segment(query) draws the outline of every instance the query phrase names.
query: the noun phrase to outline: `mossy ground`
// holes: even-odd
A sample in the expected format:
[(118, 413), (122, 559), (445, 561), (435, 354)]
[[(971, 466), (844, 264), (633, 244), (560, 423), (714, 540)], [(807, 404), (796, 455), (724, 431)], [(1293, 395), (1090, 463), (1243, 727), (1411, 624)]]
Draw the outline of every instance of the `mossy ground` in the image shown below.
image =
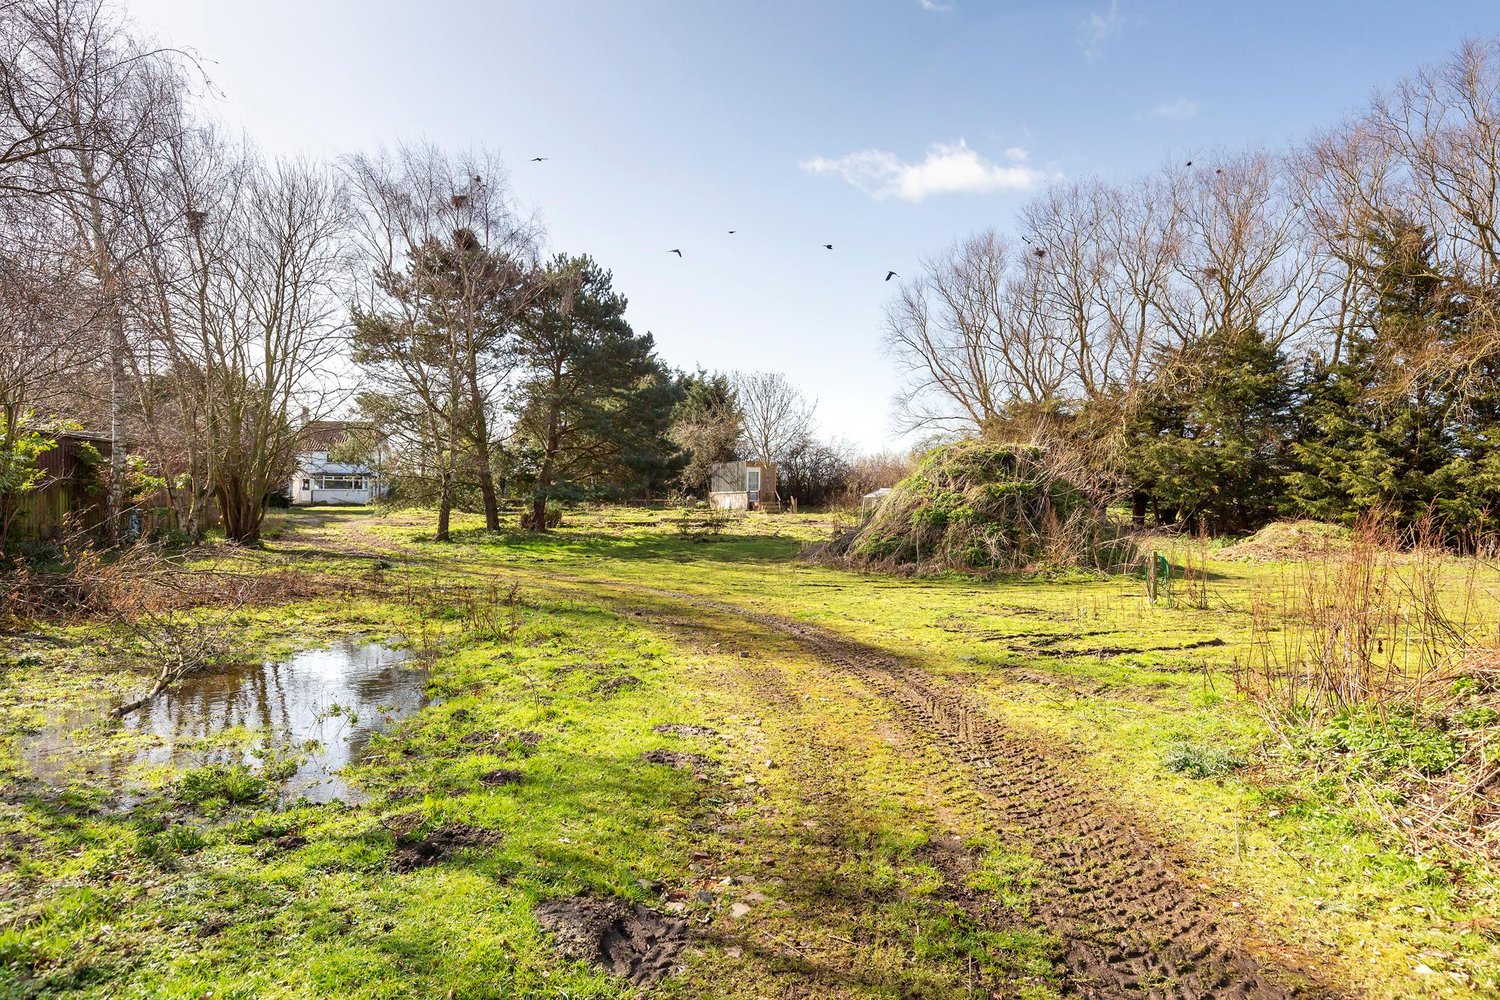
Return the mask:
[[(529, 914), (537, 900), (591, 891), (683, 910), (697, 929), (683, 971), (654, 989), (661, 996), (1050, 996), (1058, 944), (1027, 921), (1034, 861), (999, 842), (927, 775), (922, 748), (898, 747), (886, 709), (853, 681), (833, 679), (795, 645), (755, 631), (667, 631), (628, 614), (632, 587), (669, 588), (802, 619), (919, 659), (927, 669), (962, 683), (998, 717), (1041, 742), (1083, 751), (1093, 778), (1151, 825), (1234, 924), (1272, 953), (1292, 945), (1353, 993), (1378, 997), (1495, 995), (1500, 949), (1495, 873), (1483, 863), (1412, 846), (1344, 774), (1308, 764), (1234, 694), (1224, 671), (1250, 631), (1249, 596), (1276, 568), (1210, 561), (1209, 600), (1149, 606), (1139, 580), (1118, 576), (893, 579), (796, 562), (802, 544), (828, 537), (828, 518), (749, 515), (712, 540), (679, 533), (671, 513), (620, 508), (571, 513), (556, 535), (488, 534), (461, 517), (453, 543), (432, 542), (429, 516), (324, 510), (275, 514), (264, 550), (234, 556), (243, 567), (360, 582), (356, 593), (234, 612), (247, 645), (278, 651), (364, 633), (430, 649), (432, 704), (377, 741), (374, 757), (351, 776), (370, 798), (358, 806), (186, 801), (181, 775), (163, 774), (135, 810), (111, 811), (109, 789), (84, 772), (60, 790), (28, 781), (21, 740), (66, 709), (131, 693), (141, 685), (95, 626), (59, 628), (5, 646), (0, 683), (0, 995), (626, 997), (634, 987), (558, 957)], [(459, 822), (499, 833), (500, 841), (409, 872), (392, 870), (397, 832), (413, 821), (421, 831)], [(1218, 749), (1247, 765), (1196, 779), (1167, 766), (1180, 746)], [(640, 753), (664, 748), (713, 758), (699, 773), (640, 761)], [(475, 612), (463, 602), (515, 585), (520, 601)], [(974, 919), (953, 872), (1004, 921)], [(83, 736), (103, 759), (120, 734), (97, 724)], [(656, 733), (663, 722), (709, 726), (718, 738)], [(500, 767), (522, 771), (521, 784), (493, 787), (481, 778)], [(641, 683), (601, 689), (601, 682), (628, 674)]]

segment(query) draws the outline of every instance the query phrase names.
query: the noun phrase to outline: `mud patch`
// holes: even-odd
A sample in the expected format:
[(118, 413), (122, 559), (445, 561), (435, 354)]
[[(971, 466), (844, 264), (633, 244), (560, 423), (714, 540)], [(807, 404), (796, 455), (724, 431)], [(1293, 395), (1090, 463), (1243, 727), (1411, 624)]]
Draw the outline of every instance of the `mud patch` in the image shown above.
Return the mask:
[(652, 731), (661, 734), (685, 737), (695, 737), (716, 738), (720, 736), (719, 732), (709, 727), (689, 724), (666, 723), (653, 726)]
[(704, 755), (663, 749), (656, 749), (642, 753), (640, 759), (647, 763), (665, 765), (681, 770), (701, 771), (713, 766), (714, 761)]
[(389, 864), (392, 870), (399, 872), (408, 872), (440, 863), (460, 851), (496, 845), (502, 840), (499, 832), (459, 823), (440, 827), (418, 840), (399, 843), (389, 856)]
[(307, 845), (308, 839), (302, 834), (295, 832), (290, 832), (273, 840), (274, 847), (277, 851), (284, 852), (295, 850)]
[[(399, 841), (408, 839), (426, 822), (426, 815), (420, 810), (409, 810), (383, 818), (378, 821), (381, 827), (391, 834)], [(409, 787), (403, 790), (407, 795), (420, 794), (421, 790), (414, 787)]]
[(622, 690), (638, 687), (641, 683), (639, 678), (629, 673), (602, 681), (597, 687), (596, 692), (603, 696), (610, 696)]
[(517, 786), (523, 782), (523, 774), (520, 770), (508, 769), (498, 769), (479, 776), (479, 783), (490, 788), (496, 787)]
[(669, 974), (687, 939), (687, 923), (638, 904), (633, 905), (620, 900), (586, 897), (546, 900), (535, 907), (533, 914), (539, 925), (553, 936), (559, 951), (569, 959), (586, 963), (640, 986), (653, 984)]
[(1080, 648), (1054, 648), (1055, 644), (1033, 643), (1029, 645), (1014, 645), (1013, 651), (1024, 655), (1065, 659), (1092, 658), (1104, 659), (1127, 655), (1180, 652), (1226, 646), (1225, 639), (1216, 637), (1177, 645), (1143, 647), (1103, 646)]

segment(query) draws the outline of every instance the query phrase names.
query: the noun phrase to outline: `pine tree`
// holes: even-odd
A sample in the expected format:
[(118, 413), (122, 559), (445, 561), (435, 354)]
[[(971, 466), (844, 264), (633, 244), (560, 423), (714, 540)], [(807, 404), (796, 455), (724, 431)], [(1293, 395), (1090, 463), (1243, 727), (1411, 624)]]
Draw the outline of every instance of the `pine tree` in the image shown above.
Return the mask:
[(1176, 351), (1161, 367), (1163, 374), (1145, 395), (1129, 426), (1126, 462), (1129, 477), (1154, 511), (1158, 523), (1199, 527), (1215, 533), (1253, 529), (1274, 518), (1281, 511), (1281, 495), (1297, 393), (1285, 357), (1263, 335), (1253, 331), (1210, 334)]
[(545, 531), (547, 501), (618, 490), (628, 468), (634, 476), (676, 450), (665, 440), (673, 402), (670, 373), (655, 355), (652, 335), (634, 333), (625, 318), (626, 298), (612, 289), (612, 274), (588, 257), (557, 256), (548, 267), (547, 292), (518, 329), (519, 389), (515, 405), (517, 435), (532, 479), (532, 527)]
[(1451, 531), (1479, 526), (1500, 497), (1500, 455), (1497, 451), (1497, 418), (1500, 414), (1500, 380), (1492, 366), (1462, 373), (1449, 369), (1438, 373), (1418, 361), (1435, 350), (1448, 350), (1465, 336), (1469, 313), (1463, 297), (1452, 295), (1432, 266), (1433, 242), (1416, 224), (1401, 222), (1369, 234), (1373, 249), (1370, 302), (1364, 322), (1345, 336), (1345, 356), (1313, 373), (1302, 415), (1303, 432), (1295, 450), (1298, 468), (1289, 476), (1289, 494), (1300, 511), (1317, 518), (1348, 523), (1376, 509), (1406, 525), (1435, 514)]

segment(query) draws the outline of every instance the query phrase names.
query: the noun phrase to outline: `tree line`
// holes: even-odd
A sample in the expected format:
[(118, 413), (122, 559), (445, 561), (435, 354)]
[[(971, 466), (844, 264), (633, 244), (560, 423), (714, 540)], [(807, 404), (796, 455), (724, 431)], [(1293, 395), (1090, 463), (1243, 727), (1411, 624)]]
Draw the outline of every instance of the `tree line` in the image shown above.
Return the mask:
[(1408, 521), (1434, 517), (1456, 533), (1484, 529), (1500, 503), (1500, 286), (1500, 39), (1466, 42), (1447, 63), (1419, 71), (1295, 149), (1213, 152), (1122, 182), (1086, 179), (1057, 184), (1022, 209), (1016, 239), (988, 229), (925, 261), (921, 275), (904, 285), (887, 309), (886, 342), (905, 378), (900, 411), (911, 429), (1042, 442), (1070, 474), (1129, 505), (1137, 522), (1239, 532), (1288, 515), (1349, 522), (1372, 510)]
[(545, 531), (553, 501), (703, 491), (711, 463), (732, 458), (793, 459), (792, 484), (816, 494), (849, 456), (815, 441), (812, 405), (780, 375), (675, 371), (658, 356), (652, 336), (633, 329), (610, 270), (587, 255), (547, 254), (541, 226), (518, 206), (498, 157), (411, 145), (324, 162), (269, 157), (213, 120), (211, 83), (192, 51), (159, 45), (134, 29), (120, 8), (103, 0), (23, 0), (4, 4), (0, 24), (0, 339), (0, 548), (14, 522), (18, 497), (38, 485), (37, 455), (65, 428), (107, 429), (111, 447), (98, 487), (107, 494), (106, 535), (121, 539), (132, 504), (158, 506), (167, 529), (196, 542), (215, 517), (230, 540), (257, 540), (268, 501), (290, 481), (309, 419), (337, 414), (358, 417), (341, 449), (354, 459), (379, 452), (390, 500), (437, 508), (437, 536), (447, 538), (454, 509), (482, 510), (488, 529), (499, 528), (502, 497), (529, 497), (528, 524)]

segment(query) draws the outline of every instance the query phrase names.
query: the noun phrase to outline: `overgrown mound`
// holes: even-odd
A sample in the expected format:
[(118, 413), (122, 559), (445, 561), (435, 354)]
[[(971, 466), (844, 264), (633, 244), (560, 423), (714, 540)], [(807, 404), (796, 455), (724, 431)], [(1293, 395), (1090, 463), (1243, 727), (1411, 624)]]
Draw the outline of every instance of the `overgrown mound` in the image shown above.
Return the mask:
[(1251, 536), (1222, 550), (1223, 558), (1262, 562), (1290, 562), (1325, 556), (1337, 552), (1347, 551), (1352, 545), (1351, 531), (1342, 526), (1311, 520), (1273, 522)]
[(1080, 489), (1048, 467), (1043, 449), (1029, 446), (968, 441), (937, 448), (924, 458), (914, 473), (893, 487), (859, 527), (834, 539), (816, 554), (856, 565), (939, 570), (1014, 570), (1067, 566), (1102, 568), (1113, 564), (1122, 554), (1115, 547), (1120, 536), (1101, 511)]

